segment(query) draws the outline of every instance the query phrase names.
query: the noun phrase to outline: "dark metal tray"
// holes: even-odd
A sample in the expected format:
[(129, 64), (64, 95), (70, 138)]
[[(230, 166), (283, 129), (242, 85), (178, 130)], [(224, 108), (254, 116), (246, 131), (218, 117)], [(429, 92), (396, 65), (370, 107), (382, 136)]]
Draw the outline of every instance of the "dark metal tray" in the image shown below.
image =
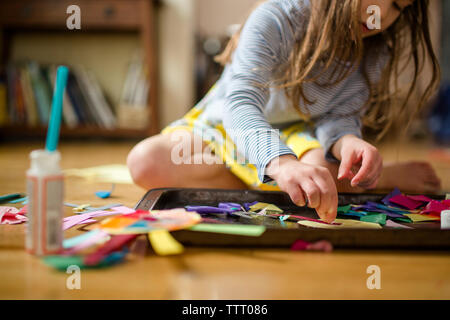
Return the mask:
[[(213, 233), (197, 232), (186, 230), (173, 232), (174, 237), (184, 245), (207, 246), (246, 247), (289, 247), (297, 239), (308, 241), (328, 240), (337, 248), (348, 248), (431, 249), (450, 250), (450, 230), (441, 230), (439, 222), (428, 222), (408, 225), (415, 229), (401, 229), (385, 228), (378, 230), (363, 229), (343, 230), (315, 229), (305, 227), (293, 222), (289, 222), (282, 224), (279, 220), (267, 217), (261, 217), (257, 219), (248, 219), (223, 215), (218, 215), (211, 218), (228, 223), (249, 224), (258, 224), (266, 226), (267, 230), (259, 237), (252, 237)], [(187, 205), (205, 205), (216, 206), (221, 202), (231, 202), (240, 203), (257, 201), (275, 204), (286, 212), (313, 218), (317, 218), (315, 211), (309, 208), (299, 207), (292, 203), (287, 193), (247, 190), (182, 189), (155, 189), (148, 192), (134, 208), (144, 210), (157, 210), (181, 208)], [(352, 204), (360, 204), (370, 201), (380, 201), (385, 195), (373, 194), (339, 194), (339, 205)], [(444, 199), (439, 196), (428, 196), (434, 199)]]

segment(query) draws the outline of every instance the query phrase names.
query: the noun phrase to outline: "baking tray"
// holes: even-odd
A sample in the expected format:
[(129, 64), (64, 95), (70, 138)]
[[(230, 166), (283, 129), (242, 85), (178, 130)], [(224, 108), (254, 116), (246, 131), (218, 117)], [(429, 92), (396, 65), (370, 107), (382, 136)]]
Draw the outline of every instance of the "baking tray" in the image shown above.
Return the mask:
[[(217, 215), (209, 217), (223, 222), (235, 224), (257, 224), (266, 226), (266, 231), (259, 237), (253, 237), (213, 233), (197, 232), (186, 230), (173, 232), (173, 236), (184, 245), (193, 246), (246, 247), (289, 247), (297, 240), (313, 241), (326, 240), (330, 241), (335, 248), (396, 249), (427, 249), (450, 250), (450, 230), (440, 230), (440, 222), (427, 222), (407, 225), (415, 229), (396, 229), (385, 227), (379, 230), (361, 229), (332, 230), (307, 228), (294, 222), (284, 224), (277, 219), (266, 217), (260, 217), (256, 219), (248, 219), (223, 215)], [(187, 189), (178, 189), (168, 188), (150, 190), (138, 203), (134, 209), (149, 210), (160, 210), (178, 208), (182, 208), (187, 205), (199, 205), (216, 206), (221, 202), (228, 202), (241, 203), (257, 201), (275, 204), (287, 213), (296, 214), (317, 219), (317, 213), (309, 208), (295, 206), (285, 192), (276, 192), (245, 190)], [(374, 201), (378, 202), (386, 195), (374, 194), (339, 194), (339, 205), (354, 204), (362, 204), (368, 201)], [(441, 201), (444, 197), (429, 195), (429, 197)]]

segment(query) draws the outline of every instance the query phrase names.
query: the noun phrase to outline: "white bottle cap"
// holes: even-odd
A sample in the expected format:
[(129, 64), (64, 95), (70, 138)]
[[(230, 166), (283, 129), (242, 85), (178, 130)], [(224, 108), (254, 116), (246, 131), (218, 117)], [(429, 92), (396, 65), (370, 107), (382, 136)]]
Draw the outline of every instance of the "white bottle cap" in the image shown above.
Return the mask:
[(446, 210), (441, 212), (441, 229), (450, 229), (450, 210)]
[(59, 174), (61, 170), (60, 167), (60, 161), (61, 157), (58, 151), (53, 152), (49, 152), (45, 150), (36, 150), (31, 152), (30, 156), (31, 162), (31, 170), (37, 172), (48, 174)]

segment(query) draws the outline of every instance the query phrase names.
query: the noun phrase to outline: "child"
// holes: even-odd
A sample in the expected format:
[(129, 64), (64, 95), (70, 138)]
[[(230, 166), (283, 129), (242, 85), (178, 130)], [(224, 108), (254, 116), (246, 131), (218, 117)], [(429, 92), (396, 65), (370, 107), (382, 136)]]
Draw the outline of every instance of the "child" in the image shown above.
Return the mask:
[[(382, 158), (375, 147), (361, 139), (361, 123), (387, 130), (396, 118), (414, 114), (405, 109), (426, 56), (433, 66), (433, 77), (415, 111), (419, 110), (432, 93), (439, 80), (439, 66), (431, 45), (427, 18), (428, 0), (270, 0), (262, 4), (252, 13), (240, 32), (233, 37), (223, 54), (217, 59), (226, 66), (220, 79), (203, 100), (184, 117), (168, 126), (160, 135), (147, 139), (136, 146), (128, 156), (128, 165), (135, 183), (147, 189), (162, 187), (251, 188), (286, 191), (296, 205), (313, 207), (324, 221), (333, 222), (337, 213), (337, 192), (359, 192), (366, 189), (389, 189), (397, 186), (404, 190), (414, 186), (419, 191), (437, 191), (440, 187), (440, 182), (429, 164), (417, 162), (383, 166)], [(391, 79), (398, 74), (400, 54), (407, 52), (413, 58), (415, 71), (412, 83), (404, 102), (397, 106), (393, 105)], [(368, 29), (376, 22), (371, 15), (371, 5), (378, 5), (381, 25), (379, 29)], [(404, 33), (410, 36), (409, 42), (404, 41)], [(237, 161), (236, 155), (243, 157), (246, 161)]]

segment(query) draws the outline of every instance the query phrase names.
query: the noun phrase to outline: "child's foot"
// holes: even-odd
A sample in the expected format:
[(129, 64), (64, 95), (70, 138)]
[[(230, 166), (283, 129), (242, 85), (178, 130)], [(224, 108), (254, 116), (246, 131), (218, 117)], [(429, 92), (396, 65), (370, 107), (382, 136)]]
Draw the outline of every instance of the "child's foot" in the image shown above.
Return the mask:
[(441, 181), (437, 176), (433, 168), (429, 163), (412, 161), (413, 162), (391, 163), (384, 164), (383, 171), (377, 189), (389, 190), (398, 187), (403, 192), (407, 192), (424, 193), (428, 192), (432, 193), (440, 191), (441, 187)]

